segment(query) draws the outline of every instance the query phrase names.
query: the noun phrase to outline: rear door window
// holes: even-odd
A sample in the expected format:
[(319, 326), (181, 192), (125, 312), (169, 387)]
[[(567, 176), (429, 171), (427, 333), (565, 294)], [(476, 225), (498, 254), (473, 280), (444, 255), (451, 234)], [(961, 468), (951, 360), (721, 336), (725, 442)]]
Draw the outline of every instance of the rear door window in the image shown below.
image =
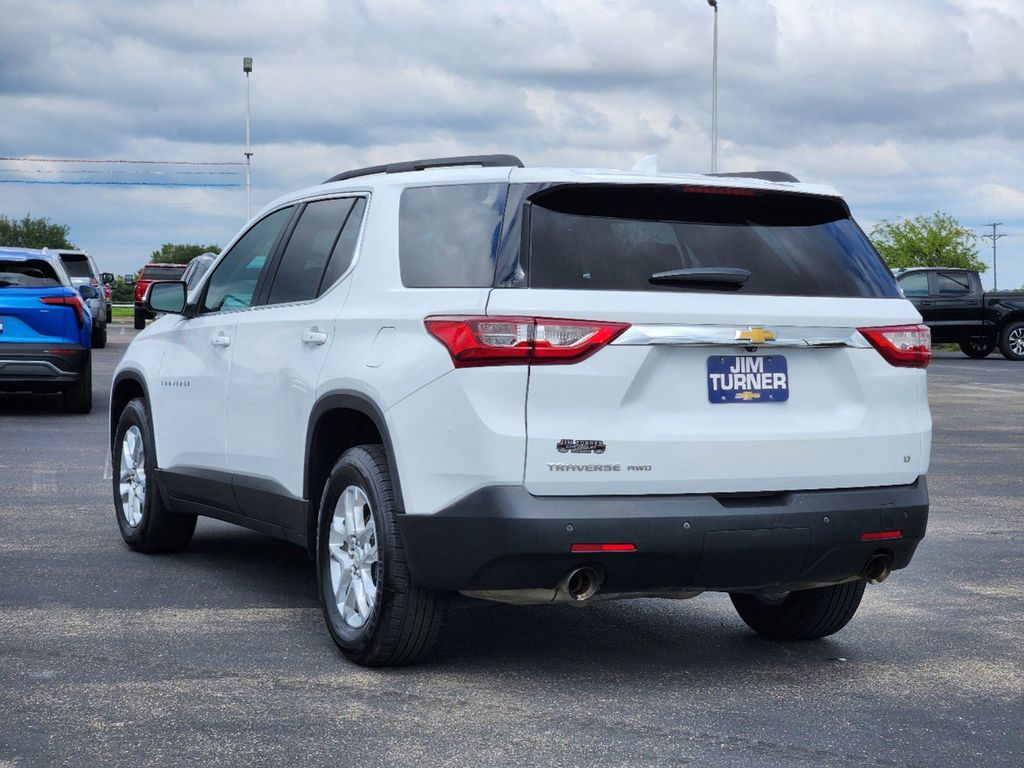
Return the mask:
[(268, 303), (273, 304), (306, 301), (316, 297), (328, 263), (339, 241), (345, 223), (355, 202), (354, 198), (336, 198), (311, 202), (304, 209), (287, 243), (271, 287)]
[(244, 309), (252, 305), (254, 294), (267, 262), (293, 212), (293, 207), (286, 207), (269, 214), (254, 225), (237, 241), (220, 261), (208, 281), (202, 305), (202, 312), (214, 312)]
[(899, 297), (893, 277), (839, 199), (809, 195), (682, 186), (559, 185), (531, 196), (529, 254), (523, 265), (531, 288), (635, 291), (698, 290), (686, 285), (656, 285), (648, 282), (653, 273), (694, 268), (735, 268), (749, 270), (750, 276), (738, 293), (766, 295), (850, 297)]
[(357, 198), (346, 219), (330, 257), (327, 268), (321, 281), (318, 295), (325, 293), (342, 277), (349, 268), (353, 260), (361, 228), (362, 221), (367, 202), (365, 198)]
[(399, 235), (399, 251), (402, 284), (408, 287), (490, 287), (494, 279), (494, 263), (504, 210), (508, 185), (501, 183), (486, 184), (468, 184), (409, 188), (403, 191), (400, 204)]
[(938, 295), (946, 297), (955, 296), (961, 296), (967, 294), (971, 291), (969, 278), (966, 273), (960, 272), (940, 272), (936, 274), (936, 286), (938, 291)]

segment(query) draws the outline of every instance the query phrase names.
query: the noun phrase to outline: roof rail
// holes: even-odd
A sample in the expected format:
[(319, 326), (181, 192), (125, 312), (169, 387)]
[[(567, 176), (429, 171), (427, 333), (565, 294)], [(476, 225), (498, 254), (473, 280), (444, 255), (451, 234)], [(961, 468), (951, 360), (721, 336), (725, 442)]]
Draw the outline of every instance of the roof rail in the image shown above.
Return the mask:
[(384, 173), (388, 174), (418, 171), (433, 168), (464, 166), (495, 167), (524, 167), (522, 161), (516, 156), (503, 154), (479, 155), (424, 159), (369, 167), (347, 171), (327, 179), (324, 183), (329, 183), (364, 176)]
[(709, 176), (722, 177), (751, 178), (774, 182), (799, 182), (799, 179), (789, 173), (780, 171), (751, 171), (747, 172), (717, 173), (705, 174)]

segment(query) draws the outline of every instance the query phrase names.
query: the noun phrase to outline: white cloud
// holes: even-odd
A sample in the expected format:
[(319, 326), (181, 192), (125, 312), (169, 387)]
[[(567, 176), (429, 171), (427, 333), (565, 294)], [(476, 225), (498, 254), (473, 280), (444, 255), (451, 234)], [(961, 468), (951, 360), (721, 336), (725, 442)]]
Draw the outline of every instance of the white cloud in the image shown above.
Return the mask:
[[(245, 93), (240, 57), (254, 56), (254, 206), (350, 167), (420, 156), (498, 151), (519, 154), (528, 163), (629, 167), (644, 154), (657, 153), (665, 170), (705, 170), (709, 161), (711, 12), (704, 0), (393, 0), (274, 3), (264, 0), (128, 4), (111, 0), (28, 3), (0, 0), (0, 153), (11, 156), (241, 160)], [(1024, 6), (1017, 0), (859, 0), (720, 0), (720, 165), (726, 169), (777, 168), (840, 187), (865, 223), (942, 209), (974, 225), (998, 215), (1021, 233), (1000, 243), (1024, 284), (1024, 157), (1021, 127), (1024, 123)], [(62, 187), (0, 184), (0, 212), (13, 216), (30, 211), (72, 224), (73, 236), (124, 272), (166, 240), (228, 240), (244, 215), (244, 190)], [(15, 164), (0, 162), (0, 179), (27, 175)]]

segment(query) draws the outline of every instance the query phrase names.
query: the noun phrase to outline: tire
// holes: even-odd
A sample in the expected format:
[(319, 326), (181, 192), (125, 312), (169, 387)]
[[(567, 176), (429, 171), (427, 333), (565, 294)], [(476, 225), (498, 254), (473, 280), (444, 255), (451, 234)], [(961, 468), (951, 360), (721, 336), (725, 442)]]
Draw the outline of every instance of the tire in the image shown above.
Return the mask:
[(1002, 330), (999, 336), (999, 346), (1001, 354), (1007, 359), (1015, 361), (1024, 361), (1024, 322), (1020, 321), (1007, 323)]
[(86, 362), (80, 379), (62, 390), (63, 395), (62, 402), (64, 413), (85, 414), (91, 412), (92, 401), (91, 352), (86, 351)]
[(105, 323), (94, 328), (92, 336), (92, 347), (99, 349), (105, 348), (107, 341), (107, 327)]
[(996, 343), (994, 339), (984, 339), (980, 337), (974, 337), (967, 341), (960, 342), (959, 346), (962, 352), (967, 356), (976, 359), (981, 359), (986, 357), (995, 349)]
[(742, 620), (752, 629), (762, 635), (776, 640), (813, 640), (833, 634), (843, 628), (855, 614), (860, 604), (866, 583), (863, 579), (828, 587), (792, 592), (780, 600), (770, 602), (754, 594), (740, 593), (729, 594), (734, 606)]
[(146, 325), (146, 320), (145, 311), (137, 308), (134, 311), (134, 328), (138, 330), (144, 329)]
[(365, 445), (348, 449), (332, 468), (320, 501), (317, 541), (318, 590), (327, 626), (336, 645), (349, 660), (364, 666), (388, 666), (410, 664), (422, 659), (432, 648), (440, 632), (447, 607), (447, 594), (412, 587), (395, 514), (391, 476), (385, 453), (379, 445)]
[(156, 457), (150, 417), (144, 399), (137, 398), (130, 401), (120, 414), (115, 432), (112, 461), (114, 505), (118, 527), (125, 542), (134, 550), (146, 553), (176, 552), (185, 547), (192, 538), (196, 524), (196, 515), (182, 515), (171, 512), (163, 503), (153, 481), (155, 477)]

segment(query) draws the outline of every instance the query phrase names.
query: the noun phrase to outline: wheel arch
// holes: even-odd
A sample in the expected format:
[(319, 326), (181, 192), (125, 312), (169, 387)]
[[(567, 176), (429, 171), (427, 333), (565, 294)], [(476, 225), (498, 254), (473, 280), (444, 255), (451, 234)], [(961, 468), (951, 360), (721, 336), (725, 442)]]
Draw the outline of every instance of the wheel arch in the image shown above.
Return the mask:
[(371, 398), (357, 391), (344, 390), (330, 392), (320, 397), (311, 411), (307, 431), (304, 471), (303, 497), (308, 500), (307, 547), (311, 553), (315, 553), (320, 497), (332, 467), (344, 451), (354, 446), (371, 443), (383, 445), (391, 472), (395, 509), (400, 513), (405, 510), (396, 459), (390, 435), (383, 412)]
[(109, 446), (112, 452), (118, 422), (121, 413), (130, 400), (141, 397), (150, 403), (149, 391), (141, 372), (129, 369), (119, 372), (115, 377), (111, 388), (109, 418)]

